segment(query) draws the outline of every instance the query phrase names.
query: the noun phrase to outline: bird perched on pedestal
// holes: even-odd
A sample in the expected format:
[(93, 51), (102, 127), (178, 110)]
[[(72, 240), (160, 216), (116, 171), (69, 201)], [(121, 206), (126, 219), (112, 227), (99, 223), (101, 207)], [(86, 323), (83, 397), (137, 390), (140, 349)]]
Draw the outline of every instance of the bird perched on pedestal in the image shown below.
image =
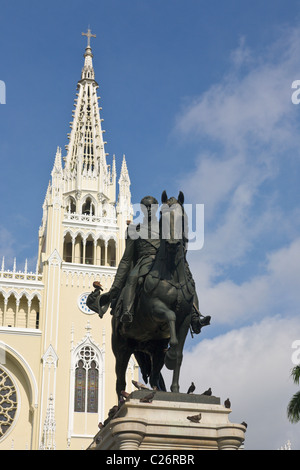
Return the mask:
[(132, 384), (139, 390), (145, 389), (148, 390), (150, 389), (145, 385), (137, 381), (133, 380), (132, 379)]
[(127, 392), (123, 390), (121, 392), (122, 397), (126, 399), (128, 398), (130, 394)]
[(230, 398), (227, 398), (224, 403), (225, 408), (231, 408), (231, 403), (229, 399)]
[(140, 402), (143, 403), (151, 403), (154, 397), (155, 393), (155, 391), (153, 391), (153, 392), (140, 399)]
[(194, 382), (191, 382), (191, 384), (189, 388), (188, 389), (187, 394), (193, 393), (194, 392), (196, 387), (195, 388)]
[(205, 391), (204, 391), (202, 395), (211, 396), (212, 395), (212, 391), (211, 388), (209, 388)]
[(196, 423), (200, 423), (199, 422), (201, 418), (201, 413), (199, 413), (199, 414), (191, 416), (187, 416), (187, 419), (192, 422)]

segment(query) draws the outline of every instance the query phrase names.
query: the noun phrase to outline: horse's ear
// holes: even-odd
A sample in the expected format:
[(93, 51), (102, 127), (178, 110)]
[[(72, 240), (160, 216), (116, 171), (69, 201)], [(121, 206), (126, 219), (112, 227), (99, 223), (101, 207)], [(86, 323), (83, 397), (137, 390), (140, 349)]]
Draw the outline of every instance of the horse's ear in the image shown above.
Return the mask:
[(166, 191), (165, 190), (162, 192), (161, 201), (163, 204), (167, 202), (168, 198)]
[(184, 195), (182, 191), (180, 191), (178, 197), (178, 201), (182, 206), (184, 203)]

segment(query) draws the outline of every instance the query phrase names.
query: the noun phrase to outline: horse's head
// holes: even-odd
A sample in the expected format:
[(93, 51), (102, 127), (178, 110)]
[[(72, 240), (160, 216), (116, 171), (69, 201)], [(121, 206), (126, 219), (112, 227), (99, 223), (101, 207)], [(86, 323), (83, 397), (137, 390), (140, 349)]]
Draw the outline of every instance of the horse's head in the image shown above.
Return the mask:
[(160, 228), (160, 232), (161, 240), (165, 240), (165, 243), (168, 250), (174, 250), (184, 245), (185, 239), (185, 214), (183, 206), (184, 200), (184, 194), (180, 191), (177, 199), (174, 197), (168, 198), (166, 191), (163, 191), (161, 199), (162, 203), (161, 209)]

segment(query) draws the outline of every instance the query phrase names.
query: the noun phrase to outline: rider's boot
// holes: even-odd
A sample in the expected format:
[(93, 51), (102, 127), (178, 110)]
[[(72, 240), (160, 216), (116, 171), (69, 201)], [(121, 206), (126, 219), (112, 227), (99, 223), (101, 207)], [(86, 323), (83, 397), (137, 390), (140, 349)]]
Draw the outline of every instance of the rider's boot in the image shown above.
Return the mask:
[(120, 321), (123, 323), (131, 323), (133, 320), (133, 312), (132, 314), (135, 292), (135, 286), (128, 284), (125, 288), (123, 302), (123, 312), (121, 316)]
[(196, 312), (194, 308), (193, 308), (191, 320), (191, 325), (193, 333), (198, 334), (200, 333), (201, 329), (201, 323), (199, 314)]
[(194, 304), (193, 306), (191, 320), (191, 325), (193, 333), (198, 334), (201, 332), (201, 328), (210, 324), (210, 320), (211, 318), (210, 316), (206, 316), (201, 318), (199, 313), (198, 310)]

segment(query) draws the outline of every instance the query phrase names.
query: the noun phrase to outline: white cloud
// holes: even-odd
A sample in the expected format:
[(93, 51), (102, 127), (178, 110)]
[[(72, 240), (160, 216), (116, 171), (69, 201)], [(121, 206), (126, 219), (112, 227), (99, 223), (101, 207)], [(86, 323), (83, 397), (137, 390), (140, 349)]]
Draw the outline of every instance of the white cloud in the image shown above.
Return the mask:
[[(295, 426), (288, 423), (286, 416), (286, 405), (295, 391), (295, 387), (289, 375), (291, 368), (292, 342), (300, 338), (299, 303), (300, 255), (298, 186), (286, 204), (286, 195), (290, 190), (286, 167), (293, 162), (293, 171), (299, 170), (299, 108), (291, 103), (291, 83), (299, 77), (300, 55), (300, 29), (286, 30), (279, 40), (258, 57), (247, 48), (244, 39), (231, 56), (231, 67), (227, 75), (182, 110), (176, 126), (177, 135), (200, 143), (193, 171), (182, 176), (181, 186), (188, 202), (205, 203), (205, 239), (203, 249), (199, 252), (193, 251), (189, 259), (200, 299), (200, 308), (203, 314), (212, 316), (210, 335), (214, 335), (214, 327), (235, 328), (227, 333), (208, 340), (197, 337), (193, 341), (198, 342), (192, 351), (185, 352), (181, 376), (181, 390), (185, 391), (194, 379), (199, 393), (209, 386), (223, 400), (229, 396), (232, 403), (232, 420), (248, 422), (246, 448), (277, 449), (290, 439), (294, 448), (300, 449), (300, 443)], [(233, 268), (243, 267), (243, 278), (239, 279)]]
[[(211, 339), (205, 339), (200, 342), (190, 351), (185, 350), (180, 379), (180, 390), (185, 393), (192, 380), (196, 386), (196, 393), (201, 393), (211, 386), (214, 395), (220, 397), (222, 405), (226, 398), (230, 397), (232, 413), (228, 416), (231, 422), (239, 423), (245, 420), (248, 424), (245, 445), (245, 449), (276, 449), (285, 444), (289, 438), (292, 443), (293, 449), (300, 449), (300, 440), (297, 425), (290, 424), (287, 419), (286, 410), (288, 402), (292, 396), (298, 389), (294, 384), (290, 376), (293, 365), (291, 357), (293, 352), (292, 344), (295, 339), (300, 339), (300, 320), (296, 318), (284, 318), (278, 316), (266, 318), (256, 324), (229, 332)], [(171, 372), (164, 369), (163, 372), (168, 388), (171, 380)]]
[[(295, 128), (297, 111), (291, 102), (291, 85), (299, 70), (299, 55), (300, 33), (297, 29), (286, 32), (276, 44), (263, 54), (254, 59), (254, 55), (248, 60), (250, 54), (249, 49), (245, 49), (244, 43), (231, 55), (235, 57), (234, 65), (220, 83), (215, 84), (181, 111), (177, 121), (177, 129), (183, 134), (212, 138), (216, 142), (221, 142), (226, 150), (243, 152), (251, 139), (253, 151), (257, 144), (265, 143), (270, 148), (278, 152), (278, 146), (285, 148), (290, 143), (286, 140), (291, 134)], [(246, 63), (246, 67), (242, 69), (236, 66), (237, 62), (242, 64)], [(251, 155), (254, 160), (261, 159), (262, 155)]]
[[(300, 239), (297, 239), (287, 246), (268, 254), (263, 274), (258, 274), (239, 284), (228, 278), (220, 282), (212, 282), (211, 277), (212, 272), (208, 262), (199, 266), (195, 258), (190, 265), (195, 279), (200, 300), (200, 307), (204, 315), (212, 315), (213, 324), (242, 325), (246, 321), (252, 321), (267, 315), (278, 314), (295, 315), (299, 313), (300, 299), (299, 281), (300, 277)], [(208, 275), (204, 274), (207, 269)]]
[[(227, 204), (231, 211), (237, 206), (249, 209), (265, 183), (278, 177), (283, 166), (298, 153), (300, 138), (298, 118), (299, 108), (291, 103), (292, 92), (291, 85), (298, 72), (300, 64), (298, 51), (300, 46), (300, 30), (293, 30), (288, 32), (262, 56), (248, 59), (250, 53), (243, 43), (234, 53), (234, 65), (220, 82), (213, 85), (183, 109), (178, 117), (176, 125), (176, 135), (199, 141), (199, 152), (197, 157), (196, 166), (190, 174), (186, 174), (182, 179), (182, 184), (188, 200), (205, 203), (207, 220), (211, 220), (215, 215), (215, 210)], [(248, 66), (241, 71), (236, 66), (237, 62), (243, 62), (244, 55)]]
[[(215, 317), (217, 322), (231, 322), (237, 319), (250, 319), (262, 315), (289, 309), (294, 313), (299, 296), (295, 279), (299, 278), (299, 252), (297, 239), (299, 223), (299, 199), (295, 193), (286, 204), (286, 193), (290, 190), (288, 180), (281, 177), (286, 171), (287, 162), (299, 160), (299, 140), (300, 134), (297, 115), (299, 108), (291, 103), (291, 85), (299, 70), (300, 29), (286, 30), (278, 41), (258, 56), (251, 52), (242, 40), (239, 48), (231, 54), (232, 65), (227, 75), (184, 109), (177, 121), (177, 129), (182, 135), (199, 141), (199, 149), (194, 170), (182, 176), (181, 186), (188, 202), (203, 203), (205, 208), (204, 246), (200, 253), (193, 251), (191, 265), (196, 282), (201, 291), (203, 310)], [(232, 277), (232, 268), (244, 267), (244, 278), (241, 282)], [(252, 268), (247, 277), (247, 264), (251, 264)], [(300, 168), (297, 162), (294, 171)], [(217, 279), (222, 275), (222, 283)]]

